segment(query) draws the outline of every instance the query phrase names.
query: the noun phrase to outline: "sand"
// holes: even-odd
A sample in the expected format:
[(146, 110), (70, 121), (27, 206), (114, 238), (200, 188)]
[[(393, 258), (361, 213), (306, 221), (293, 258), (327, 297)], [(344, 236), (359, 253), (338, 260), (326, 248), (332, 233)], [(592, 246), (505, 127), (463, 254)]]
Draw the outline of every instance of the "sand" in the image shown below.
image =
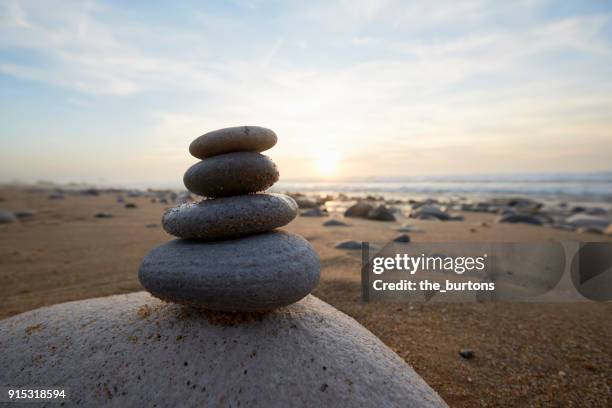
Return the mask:
[[(328, 217), (299, 217), (285, 228), (303, 236), (311, 242), (321, 257), (321, 281), (314, 294), (358, 320), (401, 356), (453, 407), (493, 406), (506, 407), (542, 406), (611, 406), (612, 400), (612, 303), (510, 304), (363, 304), (360, 299), (360, 251), (344, 251), (333, 248), (336, 242), (348, 239), (384, 243), (398, 235), (396, 229), (404, 220), (392, 223), (347, 218), (350, 227), (322, 227)], [(63, 200), (48, 200), (47, 193), (4, 188), (0, 192), (0, 208), (11, 210), (36, 209), (37, 215), (12, 224), (0, 225), (0, 318), (46, 305), (67, 301), (141, 290), (137, 277), (138, 266), (144, 255), (154, 246), (170, 239), (160, 226), (161, 214), (169, 206), (150, 202), (149, 198), (125, 198), (139, 207), (130, 210), (116, 200), (116, 194), (103, 194), (99, 196), (68, 196)], [(410, 221), (425, 232), (409, 234), (413, 242), (466, 242), (611, 241), (612, 237), (563, 231), (549, 228), (515, 224), (494, 224), (492, 214), (464, 213), (465, 222)], [(472, 348), (476, 356), (468, 361), (457, 354), (461, 348)], [(94, 218), (97, 212), (112, 212), (113, 218)]]

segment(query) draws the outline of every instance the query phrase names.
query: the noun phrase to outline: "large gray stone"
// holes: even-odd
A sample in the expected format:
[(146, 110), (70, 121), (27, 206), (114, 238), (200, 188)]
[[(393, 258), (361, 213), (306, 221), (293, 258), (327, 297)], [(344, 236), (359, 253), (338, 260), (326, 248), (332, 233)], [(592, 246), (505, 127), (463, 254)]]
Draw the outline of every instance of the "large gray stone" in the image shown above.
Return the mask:
[(380, 205), (374, 209), (369, 212), (367, 218), (371, 220), (384, 221), (396, 221), (395, 217), (391, 211), (384, 205)]
[(232, 238), (269, 231), (287, 224), (297, 216), (297, 204), (291, 197), (280, 194), (251, 194), (238, 196), (204, 200), (200, 202), (183, 205), (167, 210), (162, 219), (163, 228), (172, 235), (183, 238), (214, 240)]
[(351, 318), (311, 295), (288, 307), (264, 315), (201, 313), (160, 301), (142, 292), (61, 304), (36, 310), (0, 321), (0, 385), (13, 387), (39, 385), (67, 387), (71, 392), (67, 406), (158, 407), (373, 407), (447, 407), (440, 397), (400, 358), (371, 333)]
[(447, 221), (452, 217), (447, 212), (443, 211), (438, 206), (425, 204), (411, 211), (410, 216), (412, 218), (422, 219), (435, 218), (442, 221)]
[(274, 184), (279, 179), (279, 173), (275, 164), (268, 157), (258, 153), (246, 152), (239, 152), (225, 154), (208, 158), (190, 167), (185, 174), (183, 180), (187, 189), (196, 194), (207, 197), (220, 197), (246, 194), (265, 190)]
[(347, 209), (344, 214), (345, 217), (366, 218), (368, 217), (368, 215), (374, 208), (373, 206), (367, 203), (363, 202), (358, 202), (352, 206)]
[(209, 132), (195, 139), (189, 146), (189, 151), (194, 157), (202, 159), (226, 153), (242, 151), (257, 152), (261, 152), (269, 149), (275, 145), (277, 141), (277, 135), (271, 130), (266, 128), (255, 126), (240, 126), (238, 127), (230, 127)]
[(300, 236), (280, 230), (265, 233), (232, 240), (207, 242), (177, 239), (158, 246), (148, 253), (141, 265), (139, 275), (140, 282), (152, 294), (162, 299), (182, 303), (197, 305), (213, 310), (234, 311), (251, 311), (270, 310), (296, 302), (311, 292), (319, 281), (319, 257), (310, 244)]

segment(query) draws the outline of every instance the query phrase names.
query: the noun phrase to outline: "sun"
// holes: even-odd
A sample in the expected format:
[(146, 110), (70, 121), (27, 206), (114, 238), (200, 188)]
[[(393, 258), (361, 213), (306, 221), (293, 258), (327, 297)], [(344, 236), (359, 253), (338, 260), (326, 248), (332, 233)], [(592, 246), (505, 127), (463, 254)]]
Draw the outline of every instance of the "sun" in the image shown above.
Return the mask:
[(339, 159), (338, 155), (333, 152), (326, 151), (319, 154), (315, 161), (315, 168), (319, 176), (328, 177), (335, 175), (338, 169), (339, 163)]

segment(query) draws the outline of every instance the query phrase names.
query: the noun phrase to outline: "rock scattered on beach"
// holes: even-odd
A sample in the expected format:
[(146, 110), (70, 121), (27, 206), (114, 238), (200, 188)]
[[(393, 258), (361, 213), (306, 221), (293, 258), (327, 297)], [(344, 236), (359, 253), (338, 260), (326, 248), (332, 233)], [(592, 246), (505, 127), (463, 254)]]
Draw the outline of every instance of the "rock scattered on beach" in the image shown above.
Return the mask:
[(405, 234), (400, 234), (402, 235), (399, 235), (393, 239), (394, 242), (405, 243), (409, 243), (411, 240), (409, 235)]
[(371, 220), (384, 221), (396, 221), (395, 217), (391, 211), (384, 205), (380, 205), (374, 209), (369, 212), (367, 218)]
[(471, 349), (465, 348), (467, 349), (462, 349), (459, 351), (459, 355), (463, 358), (466, 359), (470, 359), (474, 358), (474, 351)]
[[(297, 204), (291, 197), (279, 194), (250, 194), (270, 187), (279, 177), (277, 167), (269, 158), (256, 152), (272, 147), (276, 141), (276, 134), (271, 145), (268, 130), (247, 131), (231, 128), (205, 134), (192, 143), (192, 154), (205, 158), (187, 171), (184, 177), (185, 185), (192, 193), (210, 197), (200, 202), (181, 205), (166, 212), (161, 223), (167, 232), (180, 238), (161, 245), (149, 252), (142, 262), (139, 273), (139, 281), (151, 294), (168, 301), (224, 312), (252, 312), (267, 311), (289, 305), (308, 295), (319, 282), (319, 257), (310, 244), (303, 237), (275, 229), (289, 223), (297, 214)], [(269, 141), (262, 145), (261, 137)], [(249, 135), (256, 139), (249, 141)], [(247, 148), (256, 151), (242, 151)]]
[(352, 240), (346, 240), (344, 241), (339, 242), (334, 246), (337, 250), (338, 249), (357, 250), (358, 248), (360, 250), (362, 247), (362, 243), (358, 241)]
[(318, 208), (322, 203), (312, 198), (304, 196), (300, 194), (292, 194), (291, 197), (295, 200), (297, 204), (300, 209), (305, 209)]
[(334, 226), (346, 227), (350, 225), (339, 220), (333, 219), (332, 219), (323, 223), (323, 226), (329, 227)]
[(543, 224), (541, 220), (534, 216), (523, 214), (510, 214), (498, 218), (495, 222), (502, 223), (521, 223), (535, 225), (540, 226)]
[(7, 224), (12, 223), (18, 220), (14, 213), (6, 210), (0, 210), (0, 224)]
[(368, 203), (363, 201), (359, 201), (347, 209), (344, 214), (345, 217), (361, 218), (366, 219), (380, 221), (395, 221), (395, 217), (391, 210), (383, 204), (379, 205), (376, 207)]
[(307, 217), (323, 217), (328, 215), (326, 211), (322, 210), (319, 206), (315, 208), (311, 208), (300, 212), (300, 216)]
[(99, 212), (94, 215), (95, 218), (111, 218), (114, 216), (110, 213), (106, 212)]
[(588, 207), (585, 212), (590, 215), (608, 215), (608, 211), (606, 209), (599, 207)]
[(345, 217), (366, 218), (368, 217), (368, 215), (374, 208), (373, 206), (367, 203), (363, 202), (358, 202), (352, 206), (347, 209), (344, 214)]
[(592, 228), (601, 230), (605, 230), (610, 224), (610, 218), (607, 216), (595, 215), (591, 215), (583, 213), (579, 213), (569, 217), (565, 219), (565, 223), (569, 224), (576, 228)]
[(128, 209), (133, 209), (137, 208), (137, 205), (134, 203), (127, 203), (123, 206)]
[(451, 215), (444, 211), (442, 211), (438, 206), (426, 204), (419, 206), (410, 213), (410, 217), (423, 220), (428, 220), (435, 219), (443, 221), (451, 220)]
[(409, 365), (371, 333), (350, 317), (310, 295), (285, 308), (264, 314), (235, 314), (187, 310), (178, 305), (161, 301), (141, 292), (60, 304), (28, 312), (0, 321), (0, 368), (0, 384), (37, 384), (44, 378), (49, 386), (61, 386), (70, 389), (70, 400), (86, 407), (105, 405), (122, 407), (151, 406), (176, 407), (181, 406), (318, 407), (415, 407), (430, 408), (447, 407), (444, 402)]
[(30, 218), (36, 215), (37, 211), (35, 210), (29, 209), (25, 209), (23, 210), (19, 210), (14, 212), (14, 214), (17, 218), (21, 219)]

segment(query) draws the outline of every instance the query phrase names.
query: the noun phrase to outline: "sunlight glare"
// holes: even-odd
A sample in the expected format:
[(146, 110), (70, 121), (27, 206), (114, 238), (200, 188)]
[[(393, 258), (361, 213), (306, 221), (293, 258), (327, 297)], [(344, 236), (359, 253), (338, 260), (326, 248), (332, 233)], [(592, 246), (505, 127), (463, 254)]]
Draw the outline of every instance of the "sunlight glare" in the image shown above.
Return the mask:
[(338, 169), (339, 161), (338, 155), (333, 152), (325, 151), (327, 152), (321, 152), (315, 162), (315, 167), (319, 176), (328, 177), (332, 176), (336, 173)]

